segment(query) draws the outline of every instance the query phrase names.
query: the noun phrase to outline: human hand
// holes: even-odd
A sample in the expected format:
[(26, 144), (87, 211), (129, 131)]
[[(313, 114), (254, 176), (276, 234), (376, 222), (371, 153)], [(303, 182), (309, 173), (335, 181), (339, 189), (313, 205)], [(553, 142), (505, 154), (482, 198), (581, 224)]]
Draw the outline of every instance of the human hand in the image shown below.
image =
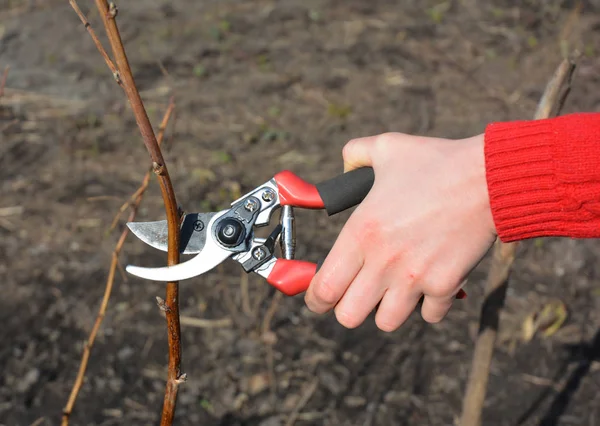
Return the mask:
[(377, 305), (376, 324), (382, 331), (393, 331), (404, 323), (424, 295), (421, 315), (425, 321), (432, 323), (441, 321), (448, 311), (465, 278), (484, 256), (495, 240), (496, 233), (490, 207), (486, 179), (483, 135), (461, 140), (452, 140), (412, 136), (398, 133), (387, 133), (381, 135), (351, 140), (343, 149), (344, 171), (366, 166), (374, 167), (375, 181), (369, 194), (353, 213), (343, 228), (334, 245), (306, 292), (305, 301), (310, 311), (324, 313), (334, 308), (337, 319), (346, 328), (358, 327)]

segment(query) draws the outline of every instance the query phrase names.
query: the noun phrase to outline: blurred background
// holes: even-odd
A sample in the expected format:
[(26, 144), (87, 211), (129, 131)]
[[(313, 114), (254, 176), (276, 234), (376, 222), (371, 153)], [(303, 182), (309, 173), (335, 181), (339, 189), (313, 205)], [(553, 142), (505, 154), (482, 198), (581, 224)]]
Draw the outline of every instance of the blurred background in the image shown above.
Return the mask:
[[(176, 102), (163, 149), (180, 205), (189, 212), (224, 209), (232, 200), (286, 168), (314, 183), (342, 172), (341, 149), (350, 138), (394, 131), (452, 138), (468, 137), (483, 131), (488, 122), (531, 118), (545, 86), (564, 54), (578, 48), (582, 56), (563, 113), (600, 110), (600, 2), (586, 1), (577, 15), (575, 1), (539, 0), (521, 1), (261, 0), (148, 0), (119, 3), (118, 21), (133, 72), (156, 129), (172, 95)], [(150, 162), (127, 101), (67, 0), (0, 0), (0, 71), (10, 66), (0, 106), (0, 323), (0, 425), (57, 425), (76, 376), (83, 348), (100, 304), (113, 251), (128, 212), (109, 230), (120, 207), (139, 186)], [(189, 380), (180, 388), (176, 425), (285, 425), (295, 410), (295, 425), (452, 425), (459, 414), (476, 334), (488, 258), (470, 277), (467, 300), (457, 303), (445, 321), (436, 325), (425, 324), (417, 311), (402, 329), (388, 334), (378, 331), (371, 316), (359, 329), (346, 330), (331, 315), (315, 316), (306, 309), (301, 295), (272, 304), (273, 293), (263, 279), (246, 275), (234, 261), (180, 285), (183, 341), (183, 369)], [(528, 241), (520, 247), (492, 368), (484, 418), (484, 425), (593, 425), (599, 415), (599, 356), (600, 243), (590, 240), (545, 239)], [(72, 425), (153, 425), (160, 419), (167, 363), (166, 324), (154, 298), (164, 296), (164, 285), (127, 276), (117, 270), (113, 292), (71, 420)], [(324, 212), (297, 212), (298, 258), (316, 261), (331, 247), (348, 214), (329, 219)], [(523, 323), (549, 306), (569, 313), (555, 333), (523, 336)], [(119, 264), (160, 265), (166, 259), (129, 235), (122, 250)], [(163, 220), (164, 210), (156, 179), (152, 178), (136, 220)], [(79, 3), (108, 49), (93, 1)]]

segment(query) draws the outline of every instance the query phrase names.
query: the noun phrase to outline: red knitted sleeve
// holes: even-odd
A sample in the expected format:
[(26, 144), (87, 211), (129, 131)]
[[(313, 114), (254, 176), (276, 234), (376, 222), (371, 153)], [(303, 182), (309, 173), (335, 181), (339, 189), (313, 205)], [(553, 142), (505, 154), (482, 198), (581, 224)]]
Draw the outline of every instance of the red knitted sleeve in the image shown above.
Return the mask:
[(555, 236), (578, 238), (589, 238), (600, 237), (600, 113), (582, 113), (567, 115), (551, 119), (523, 121), (490, 124), (485, 130), (485, 154), (487, 181), (492, 212), (499, 238), (505, 242), (520, 240), (534, 237)]

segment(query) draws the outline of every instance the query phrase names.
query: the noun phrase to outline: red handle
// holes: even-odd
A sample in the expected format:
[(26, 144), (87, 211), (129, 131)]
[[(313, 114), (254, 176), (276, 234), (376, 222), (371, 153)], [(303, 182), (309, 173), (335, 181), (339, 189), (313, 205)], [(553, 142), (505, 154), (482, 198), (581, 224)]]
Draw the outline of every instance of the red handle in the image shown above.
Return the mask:
[(310, 184), (290, 171), (286, 170), (277, 173), (274, 177), (279, 190), (280, 204), (309, 209), (324, 209), (324, 203), (315, 185)]
[(293, 296), (306, 291), (315, 274), (318, 266), (314, 263), (299, 260), (277, 259), (272, 271), (267, 278), (267, 282), (287, 296)]

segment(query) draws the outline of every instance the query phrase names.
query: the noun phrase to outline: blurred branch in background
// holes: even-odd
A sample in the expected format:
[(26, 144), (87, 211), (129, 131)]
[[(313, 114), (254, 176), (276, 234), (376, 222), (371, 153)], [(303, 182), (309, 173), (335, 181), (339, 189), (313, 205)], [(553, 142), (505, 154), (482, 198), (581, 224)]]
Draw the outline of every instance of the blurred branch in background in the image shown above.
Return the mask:
[[(62, 422), (62, 426), (67, 426), (77, 397), (83, 382), (89, 359), (95, 339), (105, 315), (113, 286), (117, 267), (119, 266), (119, 255), (129, 232), (129, 228), (125, 227), (120, 236), (113, 251), (103, 298), (93, 327), (84, 348), (78, 374), (76, 378), (67, 403), (63, 411)], [(129, 222), (134, 220), (146, 189), (148, 187), (152, 170), (148, 170), (139, 188), (125, 205), (132, 208), (127, 221)], [(162, 120), (158, 133), (157, 141), (160, 146), (172, 112), (175, 106), (173, 100), (171, 100)]]
[(4, 94), (4, 90), (6, 83), (8, 75), (9, 70), (9, 66), (7, 66), (4, 71), (2, 77), (0, 81), (0, 99)]
[[(482, 413), (490, 371), (498, 330), (500, 314), (503, 308), (511, 270), (513, 264), (518, 243), (503, 243), (498, 239), (493, 248), (492, 262), (488, 275), (484, 301), (482, 307), (478, 334), (472, 361), (471, 371), (463, 401), (462, 416), (460, 422), (460, 426), (480, 426), (482, 422)], [(575, 69), (575, 63), (569, 59), (564, 59), (547, 85), (539, 103), (533, 119), (543, 119), (558, 115), (563, 105), (571, 85), (571, 79)]]

